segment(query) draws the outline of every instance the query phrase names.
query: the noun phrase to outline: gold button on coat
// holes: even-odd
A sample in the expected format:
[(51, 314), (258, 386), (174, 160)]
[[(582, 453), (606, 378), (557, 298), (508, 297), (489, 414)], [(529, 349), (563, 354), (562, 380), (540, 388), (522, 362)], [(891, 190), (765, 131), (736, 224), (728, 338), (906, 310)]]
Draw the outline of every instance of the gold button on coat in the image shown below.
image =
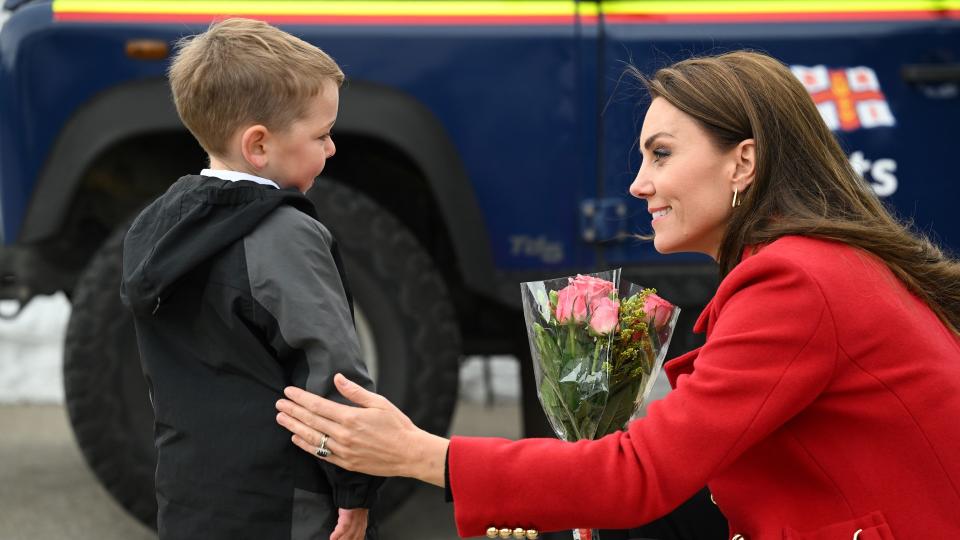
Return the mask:
[(537, 530), (535, 529), (531, 529), (526, 531), (526, 538), (529, 540), (535, 540), (537, 539), (539, 534)]
[(487, 537), (493, 539), (491, 538), (496, 538), (498, 535), (498, 529), (495, 527), (491, 527), (487, 529), (486, 534)]
[(499, 534), (500, 538), (505, 539), (509, 538), (512, 534), (512, 530), (507, 528), (503, 528), (499, 530)]
[(526, 531), (522, 528), (515, 528), (513, 531), (513, 537), (518, 540), (521, 539), (525, 538)]

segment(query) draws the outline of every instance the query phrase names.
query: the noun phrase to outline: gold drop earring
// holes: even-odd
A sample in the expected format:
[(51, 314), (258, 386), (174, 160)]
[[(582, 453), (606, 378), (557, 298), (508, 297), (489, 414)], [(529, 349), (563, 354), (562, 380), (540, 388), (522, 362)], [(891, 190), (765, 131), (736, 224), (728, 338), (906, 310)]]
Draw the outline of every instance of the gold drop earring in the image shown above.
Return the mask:
[(742, 204), (742, 199), (738, 199), (738, 188), (736, 187), (735, 186), (733, 196), (732, 203), (731, 207), (738, 207)]

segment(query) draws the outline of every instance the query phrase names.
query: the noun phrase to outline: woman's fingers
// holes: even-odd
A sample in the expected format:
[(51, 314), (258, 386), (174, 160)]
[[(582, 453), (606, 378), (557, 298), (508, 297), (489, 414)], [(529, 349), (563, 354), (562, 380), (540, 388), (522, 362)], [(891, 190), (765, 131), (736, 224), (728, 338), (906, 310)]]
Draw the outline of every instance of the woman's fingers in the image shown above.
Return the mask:
[(317, 456), (317, 450), (323, 439), (323, 434), (311, 429), (294, 419), (279, 413), (276, 421), (293, 433), (292, 442), (307, 453), (346, 469), (355, 470), (355, 464), (344, 457), (348, 451), (346, 446), (336, 440), (334, 436), (329, 435), (323, 447), (331, 453), (326, 457)]
[(341, 374), (337, 373), (334, 378), (334, 382), (339, 392), (346, 398), (352, 402), (362, 407), (371, 408), (385, 408), (385, 404), (390, 405), (389, 401), (378, 394), (369, 391), (351, 381)]
[(294, 444), (299, 447), (306, 452), (311, 454), (316, 455), (317, 446), (307, 441), (297, 434), (294, 434), (291, 439)]
[(297, 419), (283, 412), (278, 412), (276, 419), (278, 423), (289, 431), (299, 436), (306, 442), (316, 448), (322, 441), (324, 435), (327, 435), (328, 439), (342, 434), (341, 429), (334, 424), (330, 424), (330, 426), (325, 428), (317, 429), (307, 425)]
[[(314, 414), (293, 402), (282, 398), (277, 404), (277, 410), (281, 412), (277, 416), (277, 423), (289, 429), (289, 426), (283, 422), (285, 416), (288, 423), (295, 422), (300, 425), (301, 431), (310, 430), (329, 435), (342, 435), (342, 426), (331, 420)], [(308, 436), (306, 440), (311, 440)]]
[(343, 415), (349, 411), (352, 407), (334, 402), (297, 387), (289, 386), (284, 389), (284, 395), (290, 400), (312, 412), (318, 415), (332, 420), (338, 423), (342, 423)]

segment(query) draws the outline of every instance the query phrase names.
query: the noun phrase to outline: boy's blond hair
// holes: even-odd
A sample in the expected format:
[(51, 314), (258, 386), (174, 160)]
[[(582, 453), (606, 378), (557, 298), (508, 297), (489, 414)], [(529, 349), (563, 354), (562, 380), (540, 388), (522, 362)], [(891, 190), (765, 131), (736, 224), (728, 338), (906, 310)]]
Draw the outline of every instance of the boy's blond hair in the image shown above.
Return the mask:
[(344, 74), (334, 60), (320, 49), (264, 22), (250, 19), (233, 18), (214, 23), (204, 33), (181, 40), (168, 74), (176, 107), (181, 119), (209, 155), (222, 156), (229, 154), (227, 143), (237, 130), (247, 125), (261, 124), (272, 130), (283, 130), (306, 113), (310, 98), (321, 92), (324, 81), (333, 80), (339, 88), (344, 79)]

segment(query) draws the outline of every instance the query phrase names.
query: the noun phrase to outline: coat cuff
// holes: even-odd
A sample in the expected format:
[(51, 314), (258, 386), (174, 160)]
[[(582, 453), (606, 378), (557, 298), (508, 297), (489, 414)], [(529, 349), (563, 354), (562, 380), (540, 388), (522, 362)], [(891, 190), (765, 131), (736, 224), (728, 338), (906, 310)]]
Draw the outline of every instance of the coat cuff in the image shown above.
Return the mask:
[(504, 472), (502, 468), (494, 467), (497, 472), (491, 476), (490, 466), (490, 458), (512, 442), (506, 439), (453, 436), (448, 447), (449, 459), (449, 484), (454, 502), (454, 515), (458, 533), (461, 538), (485, 536), (487, 529), (492, 526), (515, 528), (537, 528), (534, 523), (520, 522), (513, 519), (517, 513), (510, 503), (512, 493), (501, 493), (502, 486), (511, 485), (510, 479), (498, 477), (498, 474)]
[(385, 478), (348, 471), (329, 463), (323, 463), (323, 469), (331, 488), (333, 502), (338, 508), (347, 509), (364, 508), (369, 509), (374, 505), (377, 499), (377, 492)]

